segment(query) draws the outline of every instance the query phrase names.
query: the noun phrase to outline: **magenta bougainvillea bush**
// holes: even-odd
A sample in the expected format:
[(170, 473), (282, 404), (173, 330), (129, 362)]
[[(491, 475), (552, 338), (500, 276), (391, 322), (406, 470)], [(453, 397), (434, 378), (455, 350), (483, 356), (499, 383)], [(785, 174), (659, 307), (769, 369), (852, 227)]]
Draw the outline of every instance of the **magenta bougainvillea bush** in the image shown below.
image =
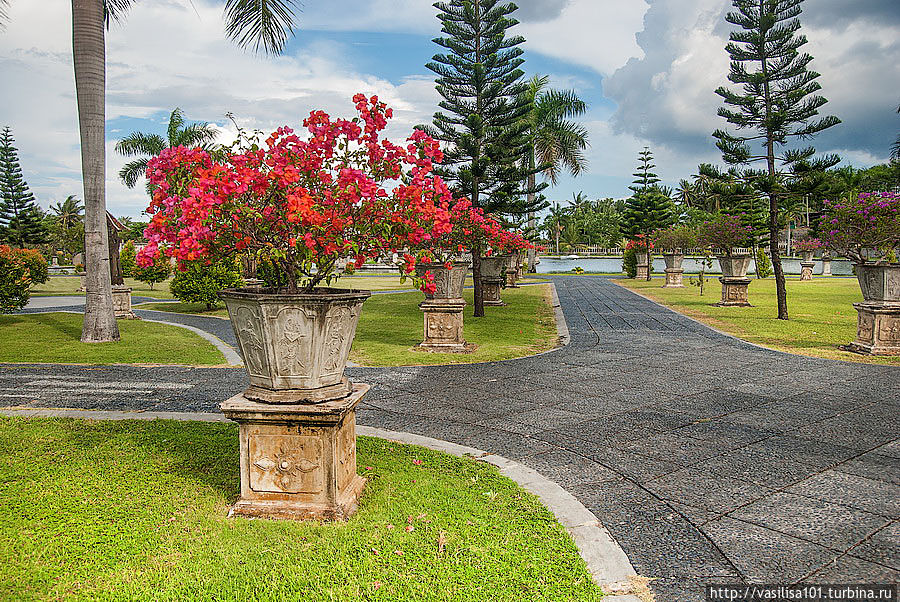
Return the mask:
[(805, 238), (793, 243), (793, 249), (798, 252), (814, 252), (825, 247), (823, 243), (819, 238)]
[(703, 222), (699, 228), (699, 242), (701, 246), (708, 247), (727, 256), (732, 255), (735, 248), (743, 248), (752, 245), (752, 228), (744, 223), (741, 215), (719, 214), (710, 220)]
[[(896, 261), (896, 251), (900, 244), (900, 194), (892, 192), (860, 193), (854, 200), (825, 201), (823, 215), (820, 226), (824, 246), (836, 253), (848, 257), (856, 262), (861, 263), (871, 259)], [(874, 257), (870, 256), (867, 250), (872, 250)]]

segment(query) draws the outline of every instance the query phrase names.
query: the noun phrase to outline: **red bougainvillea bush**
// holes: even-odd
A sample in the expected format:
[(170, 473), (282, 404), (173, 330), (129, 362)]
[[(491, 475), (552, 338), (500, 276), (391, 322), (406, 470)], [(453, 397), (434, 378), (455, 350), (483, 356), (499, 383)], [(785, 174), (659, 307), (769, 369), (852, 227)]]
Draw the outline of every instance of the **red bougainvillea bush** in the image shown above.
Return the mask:
[(826, 247), (859, 263), (869, 260), (896, 262), (896, 251), (900, 246), (900, 194), (892, 192), (861, 193), (852, 201), (824, 201), (824, 213), (821, 223), (822, 238)]
[[(451, 193), (442, 179), (432, 173), (433, 165), (443, 159), (438, 143), (419, 129), (401, 146), (379, 137), (393, 111), (382, 102), (358, 93), (353, 99), (359, 116), (352, 119), (333, 119), (321, 111), (312, 111), (303, 124), (309, 134), (302, 138), (286, 127), (279, 128), (262, 142), (244, 134), (222, 158), (214, 158), (204, 150), (179, 147), (167, 149), (148, 164), (147, 177), (155, 192), (148, 211), (152, 216), (145, 235), (149, 243), (138, 255), (138, 264), (149, 265), (159, 253), (183, 262), (200, 261), (211, 262), (246, 252), (275, 266), (286, 274), (288, 292), (311, 291), (318, 283), (328, 283), (369, 259), (407, 248), (419, 248), (451, 231), (449, 207), (454, 205)], [(416, 282), (424, 289), (433, 287), (433, 276)]]
[(638, 253), (647, 253), (648, 249), (653, 249), (653, 243), (648, 241), (643, 234), (638, 234), (635, 239), (627, 241), (626, 246), (626, 250), (633, 250)]
[(534, 248), (531, 242), (529, 241), (520, 233), (512, 231), (502, 230), (494, 238), (491, 242), (491, 251), (497, 254), (505, 255), (518, 253), (527, 249)]

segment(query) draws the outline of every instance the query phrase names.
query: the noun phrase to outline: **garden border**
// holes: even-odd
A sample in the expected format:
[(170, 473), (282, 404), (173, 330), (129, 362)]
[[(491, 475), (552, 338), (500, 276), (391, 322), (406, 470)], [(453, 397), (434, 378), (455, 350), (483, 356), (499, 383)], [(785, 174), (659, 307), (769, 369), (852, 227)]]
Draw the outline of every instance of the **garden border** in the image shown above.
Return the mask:
[[(471, 447), (416, 434), (360, 425), (356, 429), (358, 434), (424, 447), (459, 457), (468, 457), (497, 466), (501, 474), (512, 480), (527, 491), (537, 496), (569, 533), (595, 582), (603, 589), (609, 602), (642, 602), (636, 594), (640, 579), (624, 551), (612, 537), (595, 515), (560, 485), (528, 467), (499, 455)], [(212, 413), (170, 412), (144, 412), (85, 410), (57, 408), (0, 408), (0, 415), (11, 417), (47, 417), (104, 420), (151, 420), (162, 419), (207, 422), (230, 422), (224, 415)]]

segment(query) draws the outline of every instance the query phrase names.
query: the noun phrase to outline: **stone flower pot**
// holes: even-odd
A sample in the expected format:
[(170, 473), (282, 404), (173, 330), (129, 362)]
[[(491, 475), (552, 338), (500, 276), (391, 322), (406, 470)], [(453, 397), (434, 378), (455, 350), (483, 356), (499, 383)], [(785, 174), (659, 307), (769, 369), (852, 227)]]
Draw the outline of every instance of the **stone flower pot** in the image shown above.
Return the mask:
[(888, 264), (867, 264), (855, 264), (856, 274), (865, 302), (881, 302), (900, 303), (900, 263)]
[(419, 277), (424, 277), (426, 271), (431, 271), (434, 276), (436, 291), (431, 294), (426, 292), (425, 296), (427, 300), (462, 299), (465, 281), (469, 266), (469, 262), (455, 261), (450, 271), (442, 264), (416, 264), (416, 272)]
[(679, 252), (671, 251), (667, 252), (663, 255), (665, 263), (666, 269), (682, 269), (683, 259), (684, 261), (684, 255)]
[(637, 265), (648, 265), (648, 254), (645, 252), (636, 252), (635, 254)]
[(351, 393), (352, 385), (343, 375), (357, 325), (362, 303), (371, 295), (370, 291), (322, 288), (310, 293), (288, 294), (272, 288), (245, 288), (225, 289), (220, 294), (226, 305), (250, 381), (250, 386), (243, 392), (246, 399), (269, 403), (303, 404), (316, 403), (343, 398)]
[(494, 279), (499, 280), (505, 278), (505, 270), (508, 264), (509, 256), (505, 255), (496, 255), (481, 258), (481, 275), (482, 279)]
[(726, 278), (745, 278), (750, 264), (751, 257), (748, 255), (716, 255), (721, 268), (722, 276)]

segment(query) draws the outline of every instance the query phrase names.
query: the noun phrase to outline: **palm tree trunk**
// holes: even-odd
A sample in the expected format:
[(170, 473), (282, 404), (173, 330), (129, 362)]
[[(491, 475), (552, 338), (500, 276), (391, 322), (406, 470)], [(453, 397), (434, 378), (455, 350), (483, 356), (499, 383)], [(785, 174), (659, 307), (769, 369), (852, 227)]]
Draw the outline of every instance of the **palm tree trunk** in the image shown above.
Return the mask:
[(118, 341), (120, 337), (113, 309), (109, 262), (105, 199), (105, 56), (104, 7), (103, 0), (72, 0), (73, 32), (73, 56), (80, 132), (85, 209), (85, 234), (86, 302), (81, 340), (85, 342), (103, 342)]

